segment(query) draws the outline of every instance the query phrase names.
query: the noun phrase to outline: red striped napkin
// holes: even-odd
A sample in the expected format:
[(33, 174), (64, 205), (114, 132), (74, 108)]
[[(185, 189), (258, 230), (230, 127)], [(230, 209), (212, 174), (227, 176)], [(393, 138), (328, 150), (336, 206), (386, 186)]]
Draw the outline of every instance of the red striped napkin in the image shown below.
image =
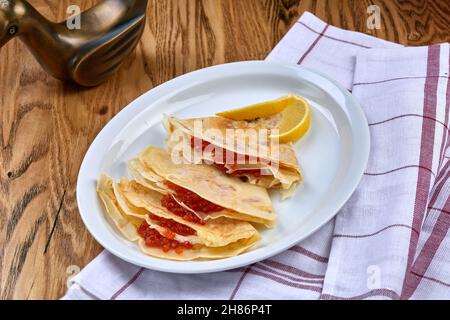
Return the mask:
[(368, 167), (358, 189), (336, 218), (312, 236), (284, 253), (262, 262), (237, 270), (212, 274), (190, 275), (165, 274), (136, 267), (104, 252), (73, 278), (65, 299), (341, 299), (444, 299), (450, 297), (450, 173), (450, 156), (448, 123), (450, 103), (449, 66), (450, 62), (449, 45), (445, 44), (423, 47), (404, 47), (359, 33), (339, 29), (325, 23), (309, 13), (305, 13), (270, 54), (267, 60), (280, 61), (311, 67), (333, 77), (347, 87), (361, 103), (370, 124), (372, 147)]

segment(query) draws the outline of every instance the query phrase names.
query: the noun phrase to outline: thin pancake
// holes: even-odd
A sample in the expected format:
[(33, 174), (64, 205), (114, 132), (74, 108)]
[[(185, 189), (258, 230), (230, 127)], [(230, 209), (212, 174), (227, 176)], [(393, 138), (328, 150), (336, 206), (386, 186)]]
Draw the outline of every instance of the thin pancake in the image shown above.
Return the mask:
[[(196, 215), (202, 220), (209, 221), (207, 220), (222, 218), (224, 217), (227, 218), (246, 221), (254, 223), (262, 224), (268, 227), (272, 227), (276, 220), (270, 221), (256, 217), (249, 216), (226, 208), (220, 211), (206, 214), (200, 212), (196, 212), (190, 208), (182, 202), (173, 194), (173, 193), (171, 195), (178, 204), (191, 212)], [(133, 166), (133, 170), (130, 170), (133, 176), (139, 184), (141, 184), (145, 187), (154, 190), (160, 190), (163, 186), (147, 180), (143, 183), (137, 178), (143, 175), (140, 170), (151, 170), (141, 165), (135, 165), (140, 160), (134, 159), (130, 161), (129, 167)], [(171, 192), (166, 189), (162, 193), (166, 194)]]
[(159, 192), (163, 194), (167, 194), (168, 192), (166, 188), (162, 185), (162, 181), (158, 180), (160, 178), (153, 174), (152, 174), (151, 170), (144, 168), (143, 164), (137, 159), (132, 159), (128, 165), (128, 169), (136, 181), (147, 188), (152, 189)]
[[(285, 199), (287, 195), (292, 195), (295, 188), (303, 179), (298, 163), (292, 143), (279, 145), (279, 153), (276, 157), (267, 157), (262, 162), (260, 159), (264, 159), (259, 152), (265, 148), (259, 145), (252, 149), (250, 143), (248, 150), (244, 153), (249, 156), (255, 155), (259, 155), (259, 158), (254, 157), (250, 159), (251, 163), (241, 163), (225, 164), (224, 168), (228, 169), (226, 173), (233, 175), (233, 172), (238, 171), (240, 173), (234, 175), (241, 177), (246, 177), (248, 182), (265, 188), (282, 189), (282, 198)], [(208, 164), (217, 163), (224, 163), (220, 156), (218, 160), (214, 156), (214, 149), (209, 148), (204, 150), (191, 148), (191, 139), (195, 131), (193, 127), (195, 120), (201, 120), (204, 126), (206, 122), (208, 125), (207, 129), (215, 128), (220, 125), (229, 126), (233, 126), (236, 121), (233, 121), (230, 125), (231, 120), (213, 117), (209, 118), (197, 119), (179, 120), (173, 117), (165, 117), (165, 125), (169, 132), (166, 143), (171, 151), (176, 153), (178, 157), (184, 157), (187, 163), (204, 163)], [(209, 139), (207, 135), (195, 136), (221, 148), (224, 147), (224, 143)], [(260, 177), (250, 173), (245, 175), (245, 170), (251, 170), (253, 169), (260, 169), (263, 173)], [(238, 121), (241, 125), (241, 129), (249, 122), (243, 121)], [(235, 152), (237, 148), (231, 148), (226, 145), (225, 150), (230, 150)], [(265, 122), (261, 120), (256, 128), (261, 127)], [(266, 154), (271, 154), (270, 147), (266, 150)], [(255, 124), (248, 129), (255, 130)], [(222, 133), (227, 129), (223, 129), (218, 131)], [(245, 136), (245, 132), (239, 136)]]
[[(165, 252), (159, 248), (145, 246), (145, 240), (138, 234), (137, 229), (143, 220), (132, 216), (127, 216), (121, 209), (115, 197), (111, 179), (105, 175), (101, 175), (97, 185), (97, 191), (105, 207), (107, 213), (124, 237), (133, 242), (137, 242), (142, 251), (147, 254), (155, 257), (167, 259), (184, 261), (189, 260), (205, 260), (218, 259), (235, 256), (247, 250), (255, 244), (260, 238), (258, 232), (248, 238), (239, 240), (222, 247), (214, 247), (210, 248), (202, 245), (194, 244), (193, 249), (186, 249), (179, 253), (172, 250)], [(164, 236), (164, 230), (147, 221), (150, 227), (155, 229), (159, 233)], [(190, 237), (179, 238), (174, 239), (180, 242), (184, 240), (190, 241)]]
[(209, 247), (202, 247), (190, 250), (185, 250), (180, 254), (175, 253), (177, 252), (171, 251), (165, 252), (158, 248), (147, 247), (142, 239), (139, 241), (139, 245), (142, 251), (149, 255), (160, 258), (183, 261), (192, 260), (206, 260), (219, 259), (236, 256), (246, 251), (254, 245), (260, 238), (259, 234), (255, 234), (252, 238), (243, 239), (223, 247), (217, 247), (213, 248)]
[[(241, 150), (246, 150), (245, 154), (256, 157), (263, 158), (280, 164), (280, 166), (285, 166), (300, 171), (295, 151), (292, 143), (282, 144), (278, 144), (279, 152), (275, 152), (271, 150), (270, 143), (268, 146), (259, 144), (248, 144), (244, 146), (240, 146), (240, 142), (248, 142), (254, 135), (255, 130), (266, 129), (274, 129), (278, 126), (279, 119), (277, 116), (253, 121), (236, 121), (220, 117), (193, 118), (191, 119), (178, 119), (172, 116), (166, 117), (164, 122), (170, 134), (178, 129), (191, 136), (201, 139), (210, 143), (237, 153)], [(204, 133), (208, 131), (213, 132), (220, 132), (220, 137), (226, 137), (227, 129), (239, 130), (240, 134), (238, 140), (234, 135), (234, 143), (226, 146), (224, 142), (213, 139)], [(197, 132), (194, 124), (201, 122), (202, 132)], [(267, 155), (264, 158), (263, 154)]]
[(270, 198), (267, 192), (264, 188), (246, 183), (237, 178), (229, 176), (210, 166), (202, 164), (198, 165), (190, 164), (176, 164), (172, 163), (169, 153), (162, 149), (151, 146), (139, 154), (139, 160), (147, 167), (166, 180), (195, 193), (202, 198), (222, 207), (232, 210), (238, 213), (243, 217), (247, 216), (251, 218), (256, 218), (269, 224), (276, 220), (276, 216), (273, 210)]
[[(249, 238), (257, 232), (255, 228), (248, 222), (224, 218), (213, 219), (206, 221), (204, 225), (189, 222), (165, 209), (161, 204), (162, 195), (156, 191), (146, 188), (135, 181), (131, 181), (126, 179), (122, 179), (119, 184), (113, 184), (115, 193), (119, 203), (126, 213), (130, 215), (134, 215), (138, 214), (138, 217), (142, 217), (142, 212), (147, 212), (166, 219), (170, 219), (174, 221), (185, 225), (195, 230), (200, 241), (207, 246), (214, 247), (223, 246), (243, 238)], [(146, 210), (140, 212), (132, 207)]]
[(112, 181), (108, 176), (102, 174), (99, 179), (97, 185), (97, 191), (100, 198), (105, 208), (106, 213), (116, 226), (125, 238), (131, 241), (135, 241), (139, 239), (139, 236), (136, 230), (136, 227), (139, 226), (143, 219), (127, 217), (125, 213), (121, 210), (118, 204), (113, 190)]

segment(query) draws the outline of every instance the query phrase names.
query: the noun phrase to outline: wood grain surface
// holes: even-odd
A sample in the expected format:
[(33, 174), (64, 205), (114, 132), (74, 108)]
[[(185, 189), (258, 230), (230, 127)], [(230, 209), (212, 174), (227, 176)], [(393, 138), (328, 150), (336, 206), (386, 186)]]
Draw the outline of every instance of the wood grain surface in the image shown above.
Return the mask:
[[(305, 10), (312, 12), (322, 19), (336, 26), (375, 35), (381, 38), (409, 45), (421, 45), (450, 41), (450, 2), (446, 0), (422, 1), (328, 0), (149, 0), (148, 18), (143, 37), (135, 52), (115, 76), (98, 88), (84, 89), (59, 82), (45, 73), (20, 41), (13, 40), (0, 50), (0, 298), (5, 299), (56, 299), (64, 294), (68, 277), (93, 259), (102, 249), (85, 229), (78, 213), (75, 190), (78, 171), (85, 152), (96, 135), (111, 118), (132, 100), (153, 87), (184, 73), (215, 64), (242, 60), (263, 59)], [(69, 4), (78, 4), (83, 10), (95, 4), (93, 0), (29, 0), (33, 5), (49, 19), (61, 21), (66, 19), (66, 10)], [(381, 10), (381, 30), (369, 31), (366, 26), (367, 6), (377, 4)]]

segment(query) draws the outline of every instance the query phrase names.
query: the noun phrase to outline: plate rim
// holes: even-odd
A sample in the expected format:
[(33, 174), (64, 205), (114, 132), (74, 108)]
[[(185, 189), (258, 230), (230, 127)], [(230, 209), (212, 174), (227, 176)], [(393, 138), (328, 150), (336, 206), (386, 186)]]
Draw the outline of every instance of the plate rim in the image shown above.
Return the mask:
[[(285, 63), (254, 60), (221, 64), (200, 69), (181, 75), (165, 82), (145, 92), (129, 103), (107, 122), (91, 142), (84, 156), (77, 176), (76, 195), (78, 210), (84, 225), (93, 238), (106, 250), (121, 259), (130, 263), (147, 269), (172, 273), (185, 274), (208, 273), (228, 270), (252, 264), (274, 256), (292, 247), (310, 236), (336, 216), (355, 191), (362, 178), (369, 159), (371, 140), (367, 118), (360, 104), (344, 86), (319, 71), (306, 67)], [(133, 259), (111, 246), (98, 236), (88, 220), (88, 214), (83, 213), (81, 183), (83, 174), (88, 168), (88, 161), (103, 135), (118, 123), (125, 115), (130, 114), (139, 106), (141, 100), (152, 94), (156, 96), (162, 91), (171, 87), (175, 87), (181, 82), (205, 72), (224, 71), (228, 69), (236, 68), (236, 66), (257, 66), (263, 68), (267, 66), (290, 69), (294, 68), (320, 76), (333, 84), (355, 107), (352, 111), (359, 121), (357, 122), (352, 121), (351, 129), (354, 142), (355, 122), (359, 129), (360, 136), (355, 136), (361, 143), (356, 145), (363, 148), (358, 152), (362, 157), (354, 183), (340, 200), (329, 215), (320, 223), (300, 237), (294, 237), (295, 233), (289, 237), (290, 241), (286, 241), (278, 246), (273, 248), (267, 252), (262, 251), (252, 255), (258, 248), (235, 257), (206, 261), (192, 269), (193, 265), (199, 261), (176, 261), (150, 257), (162, 262), (160, 266), (153, 262), (147, 263)], [(244, 255), (248, 258), (240, 262), (226, 264), (229, 260)], [(165, 265), (174, 265), (171, 268)], [(124, 128), (120, 125), (119, 130)], [(161, 96), (165, 97), (166, 93)]]

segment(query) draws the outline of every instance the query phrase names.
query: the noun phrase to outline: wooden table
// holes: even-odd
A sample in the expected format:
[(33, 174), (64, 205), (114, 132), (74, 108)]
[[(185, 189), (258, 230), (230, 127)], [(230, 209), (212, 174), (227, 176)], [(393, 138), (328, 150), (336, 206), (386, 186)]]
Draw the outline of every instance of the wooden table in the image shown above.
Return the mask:
[[(381, 38), (409, 45), (421, 45), (450, 41), (450, 5), (448, 0), (421, 1), (333, 0), (272, 0), (149, 0), (147, 23), (143, 37), (136, 51), (115, 76), (101, 86), (91, 89), (83, 89), (62, 83), (48, 76), (39, 66), (21, 42), (13, 40), (0, 51), (0, 251), (0, 298), (5, 299), (56, 299), (64, 294), (68, 277), (93, 259), (102, 249), (85, 229), (78, 212), (75, 192), (77, 173), (85, 152), (96, 135), (111, 118), (132, 100), (153, 87), (184, 73), (212, 65), (241, 60), (263, 59), (306, 9), (335, 26), (372, 34)], [(48, 19), (64, 21), (68, 4), (78, 4), (83, 10), (97, 2), (88, 0), (30, 0)], [(381, 29), (372, 31), (366, 28), (367, 6), (377, 4), (381, 10)]]

